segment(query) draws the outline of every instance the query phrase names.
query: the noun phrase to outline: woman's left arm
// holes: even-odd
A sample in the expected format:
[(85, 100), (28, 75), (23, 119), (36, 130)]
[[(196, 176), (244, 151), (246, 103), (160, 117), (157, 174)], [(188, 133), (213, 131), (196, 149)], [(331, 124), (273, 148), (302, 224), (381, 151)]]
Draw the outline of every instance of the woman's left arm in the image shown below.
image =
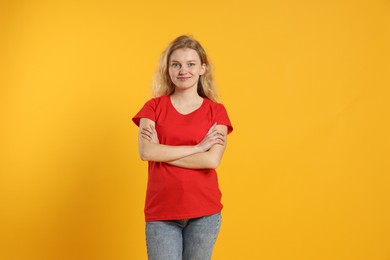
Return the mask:
[(219, 165), (222, 159), (222, 157), (226, 148), (227, 140), (227, 125), (216, 125), (215, 128), (221, 132), (222, 132), (225, 137), (225, 140), (223, 144), (216, 144), (211, 147), (208, 151), (194, 154), (176, 160), (165, 162), (167, 163), (176, 166), (184, 168), (197, 169), (216, 169)]

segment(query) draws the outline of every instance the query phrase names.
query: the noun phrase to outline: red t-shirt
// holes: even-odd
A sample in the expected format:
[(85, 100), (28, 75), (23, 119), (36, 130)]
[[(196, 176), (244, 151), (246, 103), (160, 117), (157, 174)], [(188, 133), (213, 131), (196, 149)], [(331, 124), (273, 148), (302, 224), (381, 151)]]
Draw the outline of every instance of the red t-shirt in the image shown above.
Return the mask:
[[(187, 219), (210, 215), (220, 212), (222, 208), (221, 199), (221, 193), (218, 184), (217, 172), (213, 169), (188, 169), (170, 165), (166, 163), (149, 161), (148, 170), (148, 181), (145, 205), (145, 217), (146, 221)], [(185, 115), (179, 113), (172, 104), (169, 96), (163, 96), (149, 100), (142, 108), (133, 118), (133, 122), (138, 126), (141, 118), (147, 118), (155, 122), (155, 127), (161, 144), (177, 146), (180, 145), (196, 145), (203, 139), (211, 126), (215, 123), (227, 126), (229, 134), (233, 129), (226, 111), (223, 105), (204, 98), (202, 105), (197, 109), (189, 114)]]

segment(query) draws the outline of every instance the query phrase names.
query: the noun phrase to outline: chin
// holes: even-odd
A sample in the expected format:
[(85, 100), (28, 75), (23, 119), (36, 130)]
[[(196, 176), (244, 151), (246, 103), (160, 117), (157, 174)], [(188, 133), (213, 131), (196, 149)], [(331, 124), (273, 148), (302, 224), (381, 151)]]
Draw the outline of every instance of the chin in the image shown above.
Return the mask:
[(193, 87), (197, 85), (197, 84), (182, 83), (180, 84), (175, 84), (176, 87), (180, 89), (188, 89)]

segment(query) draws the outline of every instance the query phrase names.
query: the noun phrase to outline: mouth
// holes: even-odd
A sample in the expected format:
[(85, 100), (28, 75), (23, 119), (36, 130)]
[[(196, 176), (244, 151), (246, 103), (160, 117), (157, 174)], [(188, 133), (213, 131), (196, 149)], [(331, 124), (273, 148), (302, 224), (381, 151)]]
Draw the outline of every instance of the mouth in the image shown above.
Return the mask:
[(185, 81), (191, 78), (189, 77), (178, 77), (176, 78), (180, 81)]

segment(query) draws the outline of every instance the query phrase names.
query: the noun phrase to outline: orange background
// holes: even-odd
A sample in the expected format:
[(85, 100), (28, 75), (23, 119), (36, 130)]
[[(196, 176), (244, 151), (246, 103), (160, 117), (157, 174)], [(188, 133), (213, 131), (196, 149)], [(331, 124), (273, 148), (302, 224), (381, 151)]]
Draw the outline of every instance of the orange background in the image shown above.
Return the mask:
[(390, 259), (390, 171), (389, 74), (390, 2), (385, 0), (362, 1), (264, 1), (246, 0), (233, 2), (200, 0), (191, 2), (175, 1), (52, 1), (37, 0), (33, 1), (0, 1), (0, 259), (51, 260), (146, 259), (143, 212), (147, 165), (139, 159), (137, 148), (137, 129), (130, 119), (151, 95), (150, 83), (159, 54), (174, 37), (184, 33), (192, 34), (203, 44), (214, 64), (221, 100), (227, 108), (235, 129), (232, 134), (219, 173), (224, 205), (222, 229), (212, 259), (323, 260), (380, 260)]

